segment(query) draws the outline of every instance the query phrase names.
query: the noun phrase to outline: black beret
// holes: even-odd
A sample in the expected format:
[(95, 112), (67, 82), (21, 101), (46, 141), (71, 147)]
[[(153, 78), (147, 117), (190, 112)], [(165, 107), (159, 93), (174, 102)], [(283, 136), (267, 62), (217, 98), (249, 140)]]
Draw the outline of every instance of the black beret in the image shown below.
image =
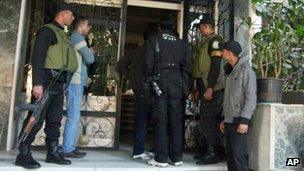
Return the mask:
[(72, 12), (73, 12), (73, 10), (71, 6), (67, 3), (63, 2), (59, 2), (54, 4), (55, 5), (53, 10), (56, 15), (57, 13), (62, 11), (69, 10)]
[(213, 26), (215, 25), (215, 22), (213, 16), (210, 14), (206, 14), (208, 13), (204, 14), (202, 20), (201, 18), (199, 25), (198, 23), (198, 27), (202, 24), (209, 24)]
[(223, 44), (221, 48), (224, 49), (228, 50), (235, 54), (235, 55), (239, 57), (240, 52), (241, 54), (242, 49), (240, 45), (237, 41), (231, 40)]

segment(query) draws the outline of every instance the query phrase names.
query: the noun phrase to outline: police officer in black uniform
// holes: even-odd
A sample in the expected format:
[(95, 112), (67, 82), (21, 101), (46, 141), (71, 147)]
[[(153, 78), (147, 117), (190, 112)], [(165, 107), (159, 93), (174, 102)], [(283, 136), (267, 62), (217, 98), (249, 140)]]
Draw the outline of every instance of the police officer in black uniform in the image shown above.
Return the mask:
[(174, 26), (168, 18), (166, 18), (161, 20), (160, 27), (161, 31), (156, 35), (154, 35), (147, 39), (146, 46), (146, 65), (145, 72), (147, 78), (156, 77), (160, 79), (153, 79), (158, 85), (162, 93), (157, 95), (156, 91), (153, 91), (154, 95), (154, 99), (151, 106), (152, 110), (152, 117), (154, 124), (154, 146), (155, 158), (149, 161), (148, 164), (154, 166), (165, 167), (169, 165), (168, 159), (170, 159), (173, 166), (178, 166), (182, 165), (183, 139), (183, 120), (182, 107), (183, 89), (187, 89), (187, 80), (191, 70), (191, 60), (189, 56), (185, 42), (180, 39), (173, 31)]
[[(60, 65), (64, 58), (68, 58), (69, 63), (63, 64), (67, 69), (71, 66), (74, 70), (79, 66), (75, 65), (73, 66), (69, 64), (77, 64), (77, 59), (75, 55), (71, 56), (64, 53), (68, 51), (72, 53), (69, 54), (72, 55), (73, 49), (68, 43), (68, 39), (64, 32), (64, 26), (70, 26), (74, 20), (74, 16), (71, 7), (66, 3), (57, 3), (54, 9), (55, 17), (54, 22), (43, 26), (39, 29), (33, 52), (32, 60), (33, 74), (33, 86), (32, 99), (36, 101), (41, 99), (45, 90), (56, 76), (55, 72), (59, 73), (61, 69), (49, 69), (51, 68), (55, 68), (59, 66), (46, 65), (46, 61), (52, 59), (56, 60)], [(67, 74), (63, 74), (61, 78), (50, 87), (50, 98), (38, 121), (34, 126), (25, 141), (20, 144), (19, 149), (19, 153), (14, 164), (30, 169), (38, 168), (42, 166), (35, 160), (33, 158), (30, 151), (30, 146), (35, 139), (36, 134), (38, 133), (45, 121), (45, 127), (47, 152), (46, 162), (59, 164), (62, 165), (67, 165), (71, 164), (71, 160), (66, 160), (58, 151), (58, 139), (60, 135), (60, 129), (63, 110), (63, 86), (66, 80)], [(23, 125), (23, 130), (31, 116), (31, 113), (29, 113)]]

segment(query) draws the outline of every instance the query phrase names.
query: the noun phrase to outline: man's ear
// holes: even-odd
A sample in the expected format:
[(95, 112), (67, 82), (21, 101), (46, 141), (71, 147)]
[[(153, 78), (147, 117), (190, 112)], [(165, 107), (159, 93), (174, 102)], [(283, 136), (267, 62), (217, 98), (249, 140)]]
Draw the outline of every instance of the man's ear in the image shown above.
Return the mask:
[(232, 52), (229, 50), (227, 50), (227, 51), (229, 55), (230, 56), (234, 56), (233, 52)]

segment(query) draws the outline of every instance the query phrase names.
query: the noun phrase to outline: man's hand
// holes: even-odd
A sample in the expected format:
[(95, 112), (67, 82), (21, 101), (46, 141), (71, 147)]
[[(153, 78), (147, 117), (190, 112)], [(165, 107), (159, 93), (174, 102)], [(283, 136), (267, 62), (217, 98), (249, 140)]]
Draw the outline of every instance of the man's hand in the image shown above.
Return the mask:
[(213, 89), (211, 88), (207, 88), (207, 89), (204, 94), (204, 99), (207, 100), (212, 100), (213, 93)]
[(191, 100), (193, 101), (197, 101), (199, 97), (199, 92), (196, 90), (192, 90), (191, 93)]
[(223, 120), (220, 124), (220, 129), (221, 133), (223, 133), (224, 135), (225, 131), (225, 127), (224, 122)]
[(44, 92), (43, 87), (42, 85), (38, 85), (33, 87), (33, 92), (32, 92), (34, 97), (39, 101), (40, 101), (43, 95), (43, 90)]
[(242, 124), (240, 123), (237, 130), (238, 133), (243, 134), (248, 132), (248, 125), (246, 124)]

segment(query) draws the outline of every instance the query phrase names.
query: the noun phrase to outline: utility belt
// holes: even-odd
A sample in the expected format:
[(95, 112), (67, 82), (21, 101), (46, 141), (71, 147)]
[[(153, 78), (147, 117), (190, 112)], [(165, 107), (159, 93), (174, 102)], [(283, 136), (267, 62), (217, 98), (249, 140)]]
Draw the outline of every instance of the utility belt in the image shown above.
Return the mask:
[(176, 70), (180, 71), (181, 69), (179, 63), (163, 63), (159, 64), (156, 64), (154, 71), (154, 73), (155, 73), (165, 70)]

